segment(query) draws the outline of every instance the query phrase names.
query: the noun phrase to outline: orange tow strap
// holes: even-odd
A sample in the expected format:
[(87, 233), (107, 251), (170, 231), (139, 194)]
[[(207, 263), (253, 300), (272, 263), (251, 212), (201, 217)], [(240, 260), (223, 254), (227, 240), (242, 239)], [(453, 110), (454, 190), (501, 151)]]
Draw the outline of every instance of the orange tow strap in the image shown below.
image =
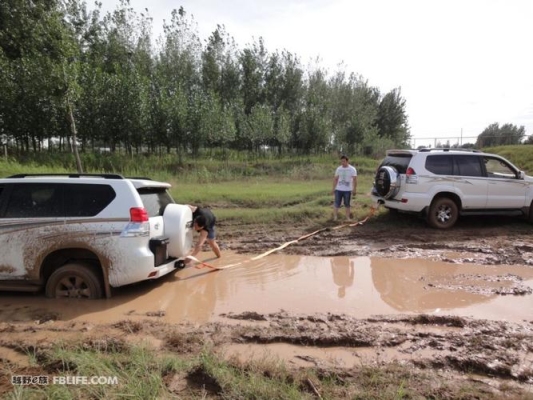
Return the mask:
[(195, 257), (191, 256), (185, 257), (199, 263), (194, 267), (199, 269), (206, 267), (216, 270), (221, 270), (226, 269), (240, 265), (247, 263), (245, 262), (254, 261), (260, 259), (270, 254), (280, 250), (290, 245), (313, 236), (319, 233), (329, 230), (337, 230), (346, 227), (352, 227), (365, 224), (369, 218), (371, 218), (375, 213), (378, 207), (371, 207), (370, 213), (363, 220), (345, 224), (340, 225), (332, 228), (326, 227), (300, 237), (300, 238), (287, 242), (276, 248), (267, 251), (259, 255), (249, 259), (236, 263), (224, 266), (214, 266), (200, 260)]

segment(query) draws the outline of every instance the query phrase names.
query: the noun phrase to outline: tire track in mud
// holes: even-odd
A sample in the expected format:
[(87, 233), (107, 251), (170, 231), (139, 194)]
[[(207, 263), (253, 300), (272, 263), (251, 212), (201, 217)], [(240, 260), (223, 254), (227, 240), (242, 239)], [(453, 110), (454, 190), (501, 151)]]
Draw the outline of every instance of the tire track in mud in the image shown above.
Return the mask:
[[(501, 226), (484, 228), (476, 223), (463, 223), (462, 227), (444, 231), (427, 228), (423, 224), (396, 226), (390, 220), (395, 218), (375, 217), (362, 226), (346, 227), (338, 230), (327, 229), (306, 240), (283, 249), (282, 252), (287, 254), (321, 256), (325, 257), (336, 256), (361, 256), (395, 258), (428, 258), (455, 263), (474, 263), (482, 265), (533, 265), (533, 238), (531, 234), (531, 225), (514, 221)], [(289, 230), (285, 228), (264, 226), (250, 228), (244, 238), (241, 232), (233, 232), (234, 227), (229, 227), (228, 239), (224, 246), (240, 253), (260, 253), (269, 248), (273, 248), (308, 233), (325, 227), (309, 226), (296, 226)], [(326, 228), (335, 228), (336, 224), (328, 221)], [(453, 252), (453, 257), (446, 256)]]
[(266, 321), (266, 326), (250, 328), (247, 332), (240, 335), (238, 339), (244, 343), (268, 344), (273, 343), (285, 343), (298, 346), (347, 347), (355, 350), (359, 348), (372, 349), (374, 356), (368, 359), (392, 362), (398, 360), (409, 363), (416, 367), (427, 369), (446, 369), (461, 373), (473, 373), (489, 377), (498, 377), (533, 384), (533, 321), (523, 324), (519, 324), (455, 317), (420, 315), (413, 317), (389, 317), (385, 316), (362, 320), (340, 315), (297, 316), (280, 313), (266, 316), (243, 314), (226, 316), (231, 319), (237, 319), (242, 321), (261, 320)]
[[(250, 345), (264, 346), (285, 344), (295, 349), (290, 364), (296, 367), (311, 363), (325, 374), (334, 370), (336, 374), (354, 374), (354, 367), (341, 365), (315, 351), (331, 349), (347, 355), (356, 366), (382, 366), (399, 363), (421, 373), (450, 374), (450, 382), (473, 374), (496, 385), (508, 381), (528, 390), (533, 390), (533, 320), (515, 323), (450, 316), (419, 315), (413, 316), (378, 316), (362, 319), (336, 314), (294, 315), (282, 311), (273, 314), (247, 313), (221, 315), (223, 321), (199, 326), (192, 324), (167, 324), (157, 320), (132, 321), (126, 320), (119, 323), (94, 325), (82, 322), (49, 321), (45, 323), (30, 322), (13, 324), (0, 323), (0, 344), (3, 374), (30, 374), (54, 373), (58, 366), (46, 358), (46, 353), (60, 336), (62, 346), (85, 344), (86, 348), (102, 351), (122, 351), (141, 340), (151, 343), (156, 351), (163, 353), (169, 351), (193, 355), (199, 353), (208, 344), (222, 355), (226, 349), (236, 345), (243, 349)], [(39, 367), (31, 367), (19, 359), (32, 353), (40, 363)], [(309, 355), (309, 349), (316, 349)]]

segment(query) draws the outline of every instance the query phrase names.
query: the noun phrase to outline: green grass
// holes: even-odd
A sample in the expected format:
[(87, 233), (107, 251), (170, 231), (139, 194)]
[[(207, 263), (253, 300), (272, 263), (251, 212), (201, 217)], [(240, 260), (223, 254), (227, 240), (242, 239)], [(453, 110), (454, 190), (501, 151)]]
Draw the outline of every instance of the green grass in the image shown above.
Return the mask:
[(176, 184), (172, 192), (177, 200), (194, 203), (211, 199), (221, 204), (225, 203), (244, 208), (257, 208), (273, 206), (284, 207), (308, 202), (325, 194), (331, 189), (331, 180), (303, 181), (292, 181), (288, 180), (278, 181), (267, 178), (258, 178), (258, 179), (235, 182), (212, 183), (200, 185), (195, 183)]
[[(46, 386), (25, 387), (17, 386), (7, 399), (62, 399), (85, 398), (124, 398), (147, 399), (154, 398), (154, 394), (165, 392), (164, 375), (169, 371), (187, 370), (190, 366), (186, 360), (164, 356), (160, 356), (147, 346), (143, 345), (102, 348), (93, 344), (79, 344), (69, 345), (59, 342), (50, 350), (46, 351), (40, 355), (40, 364), (47, 371), (50, 380), (55, 376), (111, 377), (116, 379), (118, 384), (94, 385), (80, 385), (50, 384)], [(56, 370), (52, 374), (49, 370)]]
[[(231, 222), (247, 224), (294, 223), (313, 220), (321, 222), (331, 218), (333, 199), (331, 192), (332, 186), (332, 178), (327, 179), (305, 180), (277, 180), (270, 177), (239, 182), (225, 182), (200, 185), (190, 183), (184, 184), (176, 184), (171, 191), (174, 198), (178, 203), (198, 204), (212, 207), (216, 212), (217, 218)], [(374, 176), (359, 176), (358, 191), (352, 211), (358, 219), (367, 213), (371, 202), (368, 196)]]
[[(100, 399), (104, 398), (159, 399), (181, 398), (192, 399), (214, 398), (227, 399), (281, 399), (294, 400), (319, 398), (330, 399), (381, 399), (423, 398), (446, 399), (452, 398), (471, 399), (485, 398), (494, 400), (498, 396), (466, 381), (450, 385), (440, 375), (434, 375), (395, 362), (378, 366), (361, 366), (346, 370), (341, 368), (327, 369), (311, 367), (303, 369), (295, 368), (274, 357), (245, 361), (226, 357), (205, 342), (200, 352), (178, 353), (153, 349), (146, 344), (111, 346), (99, 346), (94, 343), (58, 343), (39, 354), (39, 365), (42, 369), (41, 374), (50, 377), (80, 376), (117, 377), (116, 384), (90, 385), (70, 385), (60, 384), (16, 386), (3, 397), (9, 400), (56, 399)], [(17, 371), (7, 371), (9, 376)]]

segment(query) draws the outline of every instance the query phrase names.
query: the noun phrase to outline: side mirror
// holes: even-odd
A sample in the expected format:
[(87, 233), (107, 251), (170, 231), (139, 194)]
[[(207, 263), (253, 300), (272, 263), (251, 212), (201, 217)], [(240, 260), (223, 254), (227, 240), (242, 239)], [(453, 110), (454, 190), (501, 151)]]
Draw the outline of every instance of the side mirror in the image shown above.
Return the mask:
[(523, 180), (524, 180), (525, 176), (525, 172), (523, 171), (519, 171), (518, 174), (518, 179)]

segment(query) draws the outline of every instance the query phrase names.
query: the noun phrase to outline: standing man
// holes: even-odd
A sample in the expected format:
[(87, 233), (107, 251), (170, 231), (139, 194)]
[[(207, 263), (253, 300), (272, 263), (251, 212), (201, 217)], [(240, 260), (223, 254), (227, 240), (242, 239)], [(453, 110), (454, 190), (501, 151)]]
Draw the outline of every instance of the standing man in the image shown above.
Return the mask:
[(352, 194), (355, 196), (357, 185), (357, 173), (356, 168), (349, 164), (349, 160), (346, 155), (342, 155), (340, 159), (342, 164), (336, 169), (333, 184), (332, 194), (334, 194), (334, 220), (337, 220), (338, 211), (343, 201), (346, 211), (346, 216), (347, 220), (350, 220), (350, 205)]
[[(216, 218), (209, 208), (202, 208), (195, 206), (189, 205), (193, 214), (192, 213), (193, 221), (193, 229), (199, 233), (199, 237), (195, 246), (189, 255), (196, 256), (202, 249), (203, 244), (207, 241), (207, 242), (217, 257), (220, 258), (221, 254), (220, 249), (216, 241), (216, 235), (215, 228)], [(186, 262), (190, 262), (189, 258)]]

